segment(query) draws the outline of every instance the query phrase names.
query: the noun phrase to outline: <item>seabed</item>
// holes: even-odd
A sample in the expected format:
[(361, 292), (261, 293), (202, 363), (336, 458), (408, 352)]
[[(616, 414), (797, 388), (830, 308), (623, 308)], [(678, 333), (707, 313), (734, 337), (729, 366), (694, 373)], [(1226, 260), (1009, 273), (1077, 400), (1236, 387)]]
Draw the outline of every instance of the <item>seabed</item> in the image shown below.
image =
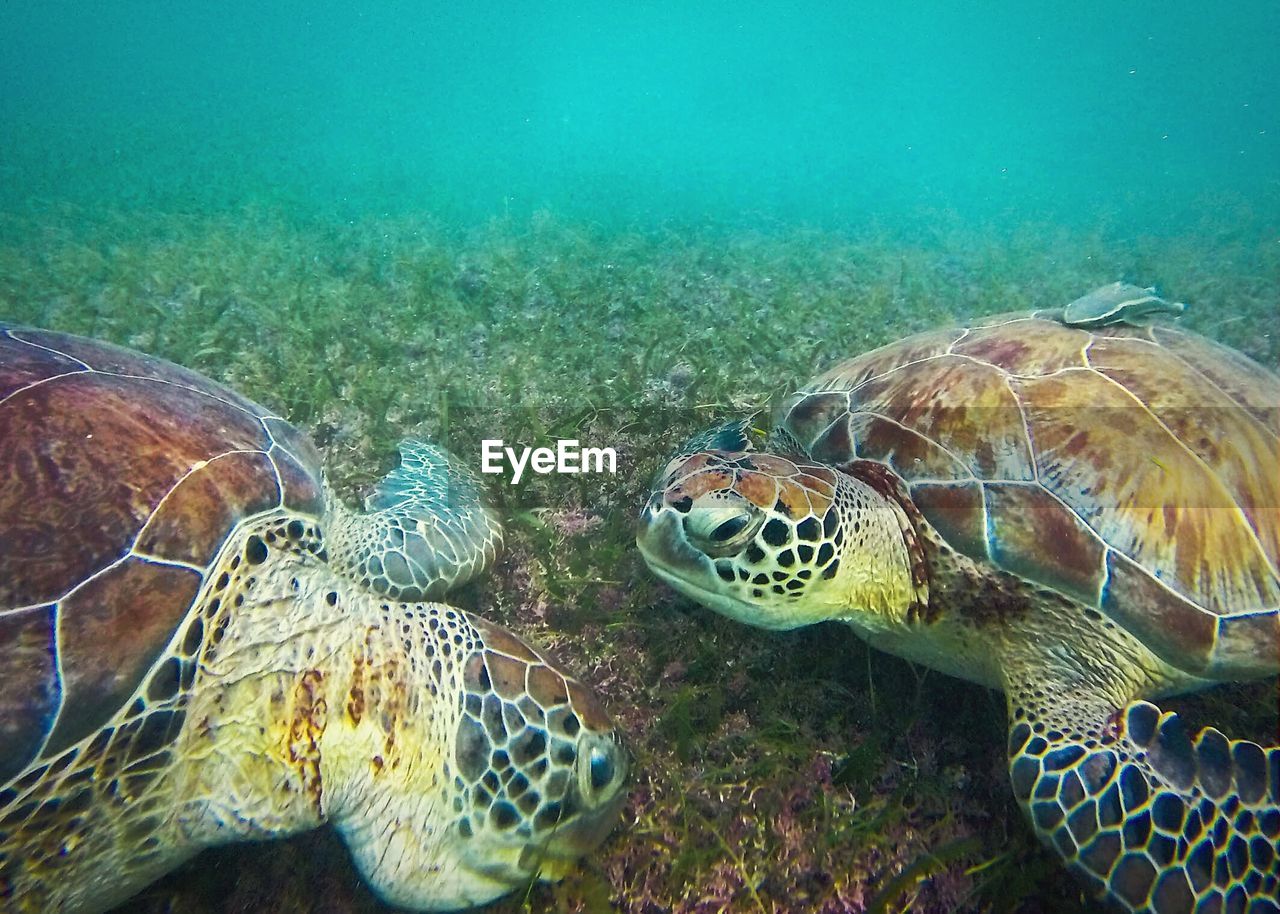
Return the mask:
[[(411, 216), (340, 223), (292, 219), (265, 208), (197, 215), (34, 207), (0, 217), (0, 314), (11, 320), (105, 338), (194, 367), (289, 416), (322, 446), (331, 482), (354, 502), (391, 466), (399, 438), (420, 435), (443, 443), (478, 466), (481, 439), (495, 436), (536, 448), (566, 437), (618, 450), (618, 475), (538, 476), (489, 486), (508, 525), (508, 548), (496, 571), (452, 600), (546, 647), (603, 695), (633, 754), (634, 776), (621, 824), (578, 874), (559, 886), (535, 886), (485, 910), (493, 912), (805, 912), (1081, 912), (1087, 909), (1074, 882), (1036, 841), (1012, 799), (1005, 770), (1003, 700), (993, 693), (868, 650), (852, 633), (832, 625), (782, 635), (749, 629), (692, 605), (651, 578), (633, 547), (632, 520), (660, 457), (690, 433), (715, 421), (759, 411), (821, 367), (913, 332), (995, 312), (1061, 305), (1094, 287), (1124, 277), (1190, 304), (1181, 325), (1212, 335), (1273, 368), (1280, 367), (1280, 338), (1272, 333), (1280, 294), (1280, 249), (1271, 232), (1242, 229), (1251, 217), (1223, 208), (1215, 222), (1142, 238), (1037, 224), (1003, 232), (963, 226), (942, 213), (910, 232), (685, 225), (643, 230), (608, 229), (539, 212), (460, 230)], [(127, 904), (130, 912), (365, 912), (385, 910), (360, 882), (337, 838), (323, 832), (261, 846), (235, 846), (203, 854)], [(1165, 703), (1197, 726), (1211, 721), (1232, 736), (1273, 741), (1278, 718), (1275, 680)]]

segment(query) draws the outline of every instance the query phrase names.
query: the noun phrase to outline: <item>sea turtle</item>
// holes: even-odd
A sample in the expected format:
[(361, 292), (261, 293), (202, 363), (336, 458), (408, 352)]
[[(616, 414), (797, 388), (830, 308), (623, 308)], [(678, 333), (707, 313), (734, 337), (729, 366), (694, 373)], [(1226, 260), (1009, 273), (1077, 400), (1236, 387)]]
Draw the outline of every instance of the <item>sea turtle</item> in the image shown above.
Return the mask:
[(625, 757), (606, 714), (592, 693), (510, 632), (435, 600), (493, 560), (501, 530), (481, 501), (474, 477), (440, 450), (413, 441), (402, 444), (402, 464), (378, 484), (362, 515), (348, 510), (324, 488), (318, 452), (304, 436), (271, 411), (187, 369), (125, 349), (72, 335), (0, 325), (0, 907), (6, 912), (84, 912), (106, 910), (208, 845), (289, 834), (330, 822), (342, 835), (367, 883), (390, 904), (444, 911), (484, 902), (537, 878), (559, 878), (611, 829), (622, 799)]
[(783, 405), (767, 449), (755, 450), (745, 424), (731, 424), (701, 435), (666, 466), (641, 514), (637, 545), (656, 574), (687, 595), (735, 619), (776, 630), (842, 619), (878, 648), (1007, 693), (1010, 769), (1014, 792), (1043, 841), (1060, 853), (1093, 893), (1134, 912), (1276, 911), (1280, 876), (1280, 749), (1228, 738), (1212, 727), (1191, 739), (1180, 719), (1147, 701), (1221, 682), (1271, 676), (1280, 669), (1280, 378), (1235, 351), (1188, 332), (1115, 320), (1085, 329), (1068, 325), (1060, 310), (994, 316), (962, 328), (923, 333), (852, 359), (821, 375)]

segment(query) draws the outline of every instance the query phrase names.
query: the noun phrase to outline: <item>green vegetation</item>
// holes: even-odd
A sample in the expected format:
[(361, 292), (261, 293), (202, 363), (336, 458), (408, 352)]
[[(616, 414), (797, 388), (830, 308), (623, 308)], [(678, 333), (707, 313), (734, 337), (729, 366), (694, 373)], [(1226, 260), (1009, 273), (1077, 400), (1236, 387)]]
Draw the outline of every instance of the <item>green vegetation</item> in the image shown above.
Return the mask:
[[(255, 210), (224, 216), (56, 211), (0, 216), (0, 318), (106, 338), (198, 369), (289, 415), (321, 444), (334, 485), (353, 501), (390, 467), (400, 437), (431, 437), (478, 465), (482, 437), (539, 447), (567, 437), (618, 449), (618, 476), (530, 477), (517, 488), (496, 481), (491, 490), (509, 524), (509, 548), (495, 573), (456, 600), (548, 647), (601, 692), (628, 738), (636, 771), (622, 826), (577, 878), (495, 906), (495, 911), (788, 912), (1047, 910), (1045, 899), (1079, 899), (1073, 883), (1035, 842), (1011, 799), (1005, 774), (1003, 703), (993, 694), (868, 651), (851, 633), (835, 627), (777, 635), (739, 626), (680, 600), (648, 576), (632, 546), (631, 520), (664, 453), (712, 421), (756, 411), (822, 366), (918, 330), (982, 314), (1059, 304), (1117, 277), (1150, 284), (1191, 305), (1185, 321), (1274, 366), (1280, 363), (1280, 338), (1271, 335), (1280, 294), (1280, 243), (1230, 217), (1185, 235), (1122, 238), (1031, 225), (1011, 235), (938, 221), (915, 232), (743, 231), (704, 226), (620, 233), (545, 215), (462, 230), (410, 219), (306, 223)], [(378, 910), (330, 835), (277, 843), (271, 853), (233, 848), (212, 852), (147, 892), (146, 910)], [(1213, 717), (1234, 735), (1274, 735), (1274, 683), (1223, 690), (1176, 705), (1194, 721)]]

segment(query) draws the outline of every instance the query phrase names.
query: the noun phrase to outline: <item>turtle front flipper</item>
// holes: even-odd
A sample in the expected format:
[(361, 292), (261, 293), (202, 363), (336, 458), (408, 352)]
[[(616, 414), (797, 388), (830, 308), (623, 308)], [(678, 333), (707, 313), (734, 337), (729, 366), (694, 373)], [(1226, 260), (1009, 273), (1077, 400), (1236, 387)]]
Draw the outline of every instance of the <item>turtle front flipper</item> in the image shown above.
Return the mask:
[(480, 573), (494, 560), (503, 540), (500, 524), (483, 498), (475, 474), (441, 448), (408, 439), (400, 444), (401, 464), (380, 481), (365, 502), (364, 515), (342, 509), (336, 498), (327, 526), (326, 540), (329, 562), (341, 572), (393, 599), (411, 601), (434, 600)]
[(1010, 770), (1014, 792), (1043, 841), (1058, 851), (1098, 897), (1108, 897), (1127, 911), (1172, 914), (1195, 911), (1280, 912), (1280, 749), (1228, 738), (1208, 727), (1191, 740), (1178, 716), (1137, 700), (1116, 713), (1093, 722), (1045, 719), (1011, 701)]

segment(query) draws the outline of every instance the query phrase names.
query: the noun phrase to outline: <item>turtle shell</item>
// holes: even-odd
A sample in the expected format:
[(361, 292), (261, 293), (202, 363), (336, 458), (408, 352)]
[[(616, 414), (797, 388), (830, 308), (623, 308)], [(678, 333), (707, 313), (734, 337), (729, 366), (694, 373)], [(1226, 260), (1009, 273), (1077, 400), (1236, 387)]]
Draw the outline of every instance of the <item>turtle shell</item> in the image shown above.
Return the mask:
[(1192, 333), (1161, 327), (1106, 326), (1090, 329), (1067, 327), (1048, 312), (991, 317), (971, 327), (920, 334), (845, 362), (815, 380), (783, 407), (780, 426), (817, 460), (837, 465), (860, 459), (884, 463), (902, 479), (921, 514), (950, 546), (978, 561), (1074, 598), (1119, 622), (1168, 663), (1192, 673), (1228, 679), (1280, 670), (1280, 378), (1237, 352)]
[(283, 507), (317, 517), (324, 506), (319, 456), (304, 436), (272, 412), (199, 374), (161, 360), (77, 336), (0, 325), (0, 684), (0, 785), (40, 757), (48, 758), (98, 731), (125, 705), (178, 632), (228, 535), (247, 517)]

